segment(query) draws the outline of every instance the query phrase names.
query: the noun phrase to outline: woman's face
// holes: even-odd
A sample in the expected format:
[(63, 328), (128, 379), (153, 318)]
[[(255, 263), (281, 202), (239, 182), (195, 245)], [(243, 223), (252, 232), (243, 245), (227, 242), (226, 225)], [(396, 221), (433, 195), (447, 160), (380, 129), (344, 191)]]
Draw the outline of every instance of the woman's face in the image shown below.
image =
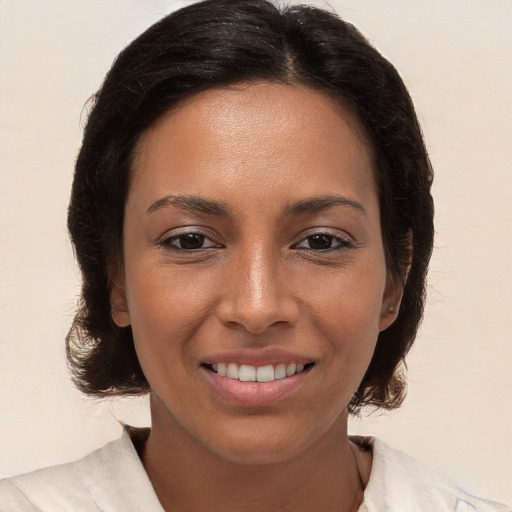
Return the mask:
[(291, 459), (345, 425), (347, 405), (367, 369), (379, 333), (395, 319), (387, 305), (396, 305), (400, 295), (387, 274), (381, 236), (378, 197), (370, 150), (355, 117), (324, 94), (302, 87), (262, 83), (204, 91), (165, 115), (142, 136), (134, 162), (134, 176), (126, 203), (124, 234), (124, 269), (111, 296), (117, 324), (131, 324), (139, 360), (153, 391), (153, 425), (181, 431), (194, 444), (225, 459), (246, 463)]

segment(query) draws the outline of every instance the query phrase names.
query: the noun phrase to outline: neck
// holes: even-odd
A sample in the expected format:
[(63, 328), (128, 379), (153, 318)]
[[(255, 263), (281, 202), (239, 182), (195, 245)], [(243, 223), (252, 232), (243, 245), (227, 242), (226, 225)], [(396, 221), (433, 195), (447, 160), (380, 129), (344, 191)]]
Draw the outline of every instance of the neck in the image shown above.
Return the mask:
[(178, 423), (157, 396), (151, 395), (152, 429), (142, 456), (144, 465), (158, 497), (165, 511), (172, 512), (191, 510), (218, 512), (259, 512), (269, 510), (293, 510), (297, 512), (315, 511), (330, 512), (355, 512), (363, 498), (363, 487), (354, 454), (347, 436), (347, 414), (341, 415), (322, 437), (290, 459), (264, 464), (243, 464), (223, 458), (198, 442)]

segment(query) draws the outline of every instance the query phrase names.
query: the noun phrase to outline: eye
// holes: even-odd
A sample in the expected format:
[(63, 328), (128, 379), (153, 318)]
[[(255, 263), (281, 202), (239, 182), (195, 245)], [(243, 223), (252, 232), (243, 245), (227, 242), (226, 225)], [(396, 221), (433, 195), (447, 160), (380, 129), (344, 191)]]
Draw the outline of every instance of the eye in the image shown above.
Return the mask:
[(197, 232), (190, 232), (186, 233), (183, 233), (166, 238), (160, 244), (166, 248), (171, 248), (177, 250), (190, 251), (194, 251), (212, 248), (221, 247), (204, 234)]
[(313, 234), (306, 237), (294, 246), (296, 248), (300, 248), (318, 251), (324, 251), (344, 248), (351, 247), (351, 242), (347, 239), (342, 238), (328, 233), (316, 233), (318, 234)]

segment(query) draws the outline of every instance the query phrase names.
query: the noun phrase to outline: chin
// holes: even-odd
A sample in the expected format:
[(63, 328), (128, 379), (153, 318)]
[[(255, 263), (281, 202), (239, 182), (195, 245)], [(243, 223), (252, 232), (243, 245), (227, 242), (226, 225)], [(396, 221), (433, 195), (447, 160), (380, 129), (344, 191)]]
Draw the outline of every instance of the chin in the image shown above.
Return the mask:
[(277, 464), (294, 459), (303, 453), (323, 435), (314, 428), (310, 430), (303, 428), (298, 430), (290, 429), (289, 424), (285, 426), (277, 424), (266, 418), (246, 418), (238, 425), (234, 426), (223, 432), (211, 432), (211, 443), (206, 447), (217, 457), (235, 464), (244, 465), (260, 465)]

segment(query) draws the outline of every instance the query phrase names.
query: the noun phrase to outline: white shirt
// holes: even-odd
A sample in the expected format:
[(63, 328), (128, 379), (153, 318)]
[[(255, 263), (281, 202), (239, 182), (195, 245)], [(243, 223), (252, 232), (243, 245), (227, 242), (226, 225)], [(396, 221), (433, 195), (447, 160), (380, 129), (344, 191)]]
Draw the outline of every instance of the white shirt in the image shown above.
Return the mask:
[[(0, 512), (164, 512), (127, 431), (120, 438), (107, 444), (78, 461), (46, 468), (0, 481)], [(450, 481), (433, 470), (401, 452), (393, 449), (377, 439), (371, 438), (373, 460), (370, 478), (364, 494), (364, 501), (357, 512), (512, 512), (511, 508), (467, 494)]]

